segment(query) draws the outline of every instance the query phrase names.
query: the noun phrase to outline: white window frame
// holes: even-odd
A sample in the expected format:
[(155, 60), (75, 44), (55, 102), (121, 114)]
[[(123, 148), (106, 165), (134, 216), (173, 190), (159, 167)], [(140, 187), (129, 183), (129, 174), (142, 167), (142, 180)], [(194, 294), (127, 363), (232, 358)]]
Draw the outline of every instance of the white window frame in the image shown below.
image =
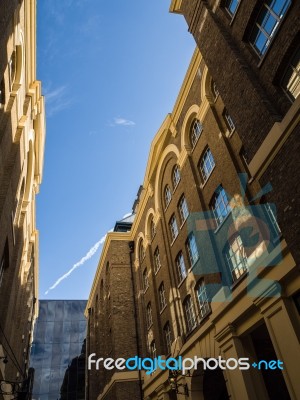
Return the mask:
[(228, 112), (229, 111), (225, 110), (224, 115), (224, 116), (226, 123), (227, 126), (230, 134), (232, 134), (235, 130), (236, 129), (235, 126), (234, 122), (232, 118)]
[(151, 356), (153, 360), (154, 359), (157, 358), (157, 352), (155, 340), (153, 340), (150, 345)]
[(185, 300), (184, 303), (184, 308), (186, 323), (187, 329), (187, 333), (189, 333), (197, 326), (195, 310), (193, 301), (190, 295), (188, 295)]
[(184, 195), (182, 195), (180, 199), (178, 204), (178, 208), (180, 216), (181, 222), (181, 227), (189, 216), (189, 211), (186, 199)]
[(178, 274), (179, 280), (179, 284), (186, 278), (187, 274), (187, 270), (185, 264), (184, 257), (182, 251), (180, 251), (177, 256), (175, 261), (176, 263)]
[(149, 302), (147, 306), (147, 315), (146, 313), (147, 317), (147, 328), (150, 329), (150, 327), (151, 327), (153, 323), (152, 310), (151, 302)]
[[(226, 218), (227, 216), (231, 211), (231, 210), (227, 196), (226, 192), (222, 186), (219, 186), (215, 192), (213, 198), (212, 203), (212, 207), (213, 213), (218, 227), (219, 226), (220, 226)], [(223, 216), (222, 210), (226, 211)]]
[[(290, 57), (289, 63), (281, 80), (281, 86), (288, 97), (292, 102), (298, 97), (300, 96), (300, 46), (298, 46), (298, 47), (291, 58)], [(288, 82), (284, 82), (288, 76), (290, 76)]]
[[(231, 17), (233, 17), (236, 13), (238, 9), (240, 2), (240, 0), (227, 0), (225, 4), (225, 8), (227, 12), (228, 12)], [(234, 9), (232, 12), (230, 8), (231, 6), (235, 1), (236, 4)]]
[(173, 214), (170, 219), (169, 224), (171, 234), (172, 242), (173, 243), (177, 237), (179, 233), (177, 222), (175, 214)]
[(164, 310), (167, 304), (166, 299), (166, 297), (164, 284), (163, 281), (159, 287), (159, 293), (160, 307), (160, 311)]
[(171, 352), (172, 344), (172, 333), (171, 329), (170, 324), (171, 323), (167, 322), (164, 327), (164, 333), (166, 345), (168, 354), (172, 353)]
[(208, 299), (205, 282), (204, 283), (204, 279), (202, 279), (199, 283), (197, 287), (197, 294), (198, 302), (200, 310), (200, 318), (203, 319), (210, 311), (210, 305)]
[(175, 165), (173, 169), (172, 176), (173, 186), (173, 190), (175, 190), (179, 183), (181, 179), (180, 170), (178, 166), (179, 165)]
[(149, 287), (149, 283), (148, 270), (146, 267), (143, 272), (143, 285), (144, 293)]
[(248, 272), (248, 266), (246, 253), (243, 245), (241, 237), (237, 235), (229, 241), (228, 245), (226, 249), (225, 254), (226, 260), (230, 270), (233, 282), (235, 282), (241, 278), (244, 274)]
[(157, 247), (154, 252), (154, 262), (155, 266), (154, 270), (155, 274), (159, 271), (161, 267), (161, 263), (160, 256), (159, 248)]
[(215, 167), (215, 162), (211, 151), (209, 147), (207, 147), (205, 151), (200, 160), (199, 166), (203, 181), (203, 183), (204, 185), (209, 178)]
[[(266, 1), (263, 4), (257, 17), (251, 33), (249, 42), (256, 53), (261, 59), (265, 55), (278, 29), (292, 2), (291, 0), (285, 0), (285, 3), (282, 8), (279, 15), (274, 11)], [(273, 27), (271, 32), (267, 32), (265, 28), (270, 16), (275, 19), (275, 24)], [(260, 35), (264, 35), (265, 40), (261, 50), (256, 45), (258, 39)], [(271, 1), (271, 6), (275, 6), (273, 5), (274, 0)], [(261, 24), (257, 21), (261, 19)], [(255, 37), (252, 36), (255, 34)]]
[(169, 185), (166, 185), (164, 191), (165, 208), (167, 208), (169, 205), (171, 201), (172, 197), (172, 195)]
[(190, 132), (190, 141), (193, 149), (195, 147), (198, 140), (203, 130), (203, 126), (201, 122), (197, 119), (194, 119), (191, 125)]
[(187, 239), (186, 244), (187, 249), (189, 257), (189, 260), (190, 262), (192, 268), (196, 262), (197, 262), (199, 258), (199, 254), (196, 241), (195, 235), (192, 233), (190, 233)]

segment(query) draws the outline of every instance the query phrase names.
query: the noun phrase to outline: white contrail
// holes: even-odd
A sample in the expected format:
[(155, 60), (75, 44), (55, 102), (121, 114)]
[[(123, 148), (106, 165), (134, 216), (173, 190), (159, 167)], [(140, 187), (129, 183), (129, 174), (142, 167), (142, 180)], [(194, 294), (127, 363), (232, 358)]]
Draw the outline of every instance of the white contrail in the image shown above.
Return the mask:
[(83, 257), (76, 263), (73, 266), (69, 271), (59, 278), (57, 280), (45, 293), (46, 296), (49, 292), (49, 291), (54, 289), (75, 270), (82, 265), (94, 255), (97, 251), (100, 245), (103, 244), (106, 238), (106, 234), (87, 252), (87, 254)]

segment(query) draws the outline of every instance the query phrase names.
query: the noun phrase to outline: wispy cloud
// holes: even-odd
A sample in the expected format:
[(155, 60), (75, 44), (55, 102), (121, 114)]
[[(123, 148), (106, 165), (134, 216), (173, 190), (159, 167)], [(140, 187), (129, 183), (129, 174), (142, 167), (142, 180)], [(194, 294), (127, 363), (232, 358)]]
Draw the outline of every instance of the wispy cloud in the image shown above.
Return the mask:
[(121, 117), (115, 117), (114, 120), (114, 122), (109, 125), (111, 126), (135, 126), (136, 124), (135, 122)]
[(59, 112), (65, 109), (69, 108), (69, 107), (72, 103), (72, 99), (68, 97), (67, 89), (68, 88), (64, 85), (61, 86), (56, 88), (57, 89), (49, 90), (45, 90), (46, 105), (46, 111), (48, 116), (50, 117)]
[(103, 244), (106, 238), (105, 234), (100, 240), (93, 245), (84, 257), (83, 257), (77, 262), (72, 266), (72, 268), (63, 275), (56, 280), (55, 283), (46, 290), (45, 295), (46, 295), (52, 290), (56, 288), (61, 282), (67, 278), (78, 268), (83, 265), (87, 261), (92, 258), (97, 251), (99, 247)]

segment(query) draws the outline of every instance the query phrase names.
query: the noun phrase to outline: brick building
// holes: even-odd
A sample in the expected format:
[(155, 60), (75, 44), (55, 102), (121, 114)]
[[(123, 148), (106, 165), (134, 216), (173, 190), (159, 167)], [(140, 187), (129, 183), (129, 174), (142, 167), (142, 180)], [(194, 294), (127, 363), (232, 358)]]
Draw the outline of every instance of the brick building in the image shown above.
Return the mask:
[(87, 354), (96, 353), (97, 358), (158, 357), (201, 357), (205, 360), (221, 357), (225, 359), (246, 357), (253, 363), (263, 360), (282, 360), (285, 370), (250, 369), (246, 371), (235, 369), (205, 369), (201, 362), (185, 376), (181, 373), (174, 379), (168, 372), (158, 369), (150, 374), (131, 371), (106, 370), (100, 362), (99, 370), (92, 367), (87, 373), (87, 399), (206, 399), (296, 399), (300, 397), (296, 365), (300, 356), (298, 341), (300, 331), (299, 304), (299, 271), (281, 224), (277, 222), (276, 208), (271, 199), (284, 197), (286, 189), (266, 186), (260, 175), (251, 173), (253, 166), (245, 154), (248, 147), (244, 145), (243, 127), (239, 127), (211, 74), (205, 59), (197, 48), (194, 54), (172, 113), (167, 116), (152, 142), (144, 181), (134, 205), (132, 223), (107, 235), (88, 302), (86, 313), (88, 320)]
[[(32, 333), (33, 322), (37, 311), (38, 269), (38, 236), (35, 219), (35, 197), (38, 192), (42, 177), (45, 131), (44, 99), (41, 95), (41, 83), (36, 80), (36, 6), (35, 1), (2, 0), (0, 10), (0, 172), (0, 379), (23, 382), (27, 376), (29, 349)], [(1, 390), (11, 391), (11, 386), (1, 385)]]

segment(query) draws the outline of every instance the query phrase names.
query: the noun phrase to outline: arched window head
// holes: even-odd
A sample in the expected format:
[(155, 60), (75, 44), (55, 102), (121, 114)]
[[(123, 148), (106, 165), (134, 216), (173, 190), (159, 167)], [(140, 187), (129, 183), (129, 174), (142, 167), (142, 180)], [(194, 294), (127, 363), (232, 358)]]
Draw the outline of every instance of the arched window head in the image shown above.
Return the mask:
[(165, 207), (169, 207), (168, 206), (172, 198), (172, 194), (169, 186), (167, 184), (164, 190), (164, 193)]
[(190, 132), (190, 140), (192, 148), (194, 148), (201, 134), (203, 129), (203, 125), (201, 123), (198, 119), (194, 119), (191, 125)]
[(141, 264), (144, 259), (145, 257), (145, 251), (143, 242), (141, 239), (139, 246), (139, 261)]
[(173, 189), (175, 189), (177, 186), (181, 178), (179, 166), (178, 168), (178, 165), (175, 165), (173, 169), (172, 174)]

